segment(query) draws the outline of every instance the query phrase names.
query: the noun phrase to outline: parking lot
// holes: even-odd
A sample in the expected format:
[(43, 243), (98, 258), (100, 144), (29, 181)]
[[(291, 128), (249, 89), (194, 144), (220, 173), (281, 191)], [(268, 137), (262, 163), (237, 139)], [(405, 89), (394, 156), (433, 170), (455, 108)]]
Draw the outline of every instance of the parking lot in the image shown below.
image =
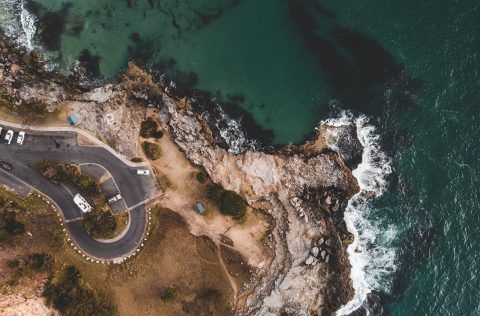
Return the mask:
[[(0, 160), (12, 166), (10, 171), (2, 170), (0, 172), (9, 174), (5, 177), (0, 177), (0, 181), (10, 182), (19, 191), (24, 189), (18, 184), (23, 181), (51, 198), (62, 211), (69, 231), (79, 247), (93, 256), (99, 258), (116, 258), (132, 251), (142, 239), (146, 224), (145, 201), (158, 194), (155, 178), (151, 175), (137, 175), (137, 169), (145, 169), (145, 167), (131, 166), (114, 154), (109, 149), (99, 146), (77, 146), (76, 134), (69, 132), (27, 132), (23, 145), (16, 144), (17, 130), (10, 146), (4, 142), (5, 132), (4, 125), (0, 137)], [(122, 199), (112, 206), (116, 212), (124, 210), (126, 205), (129, 209), (129, 223), (128, 230), (121, 239), (108, 243), (103, 243), (90, 238), (83, 229), (79, 220), (83, 217), (82, 211), (74, 203), (72, 193), (66, 188), (49, 181), (40, 174), (31, 168), (32, 163), (43, 159), (80, 165), (85, 164), (92, 164), (102, 166), (112, 176), (103, 182), (103, 187), (106, 193), (121, 193)], [(87, 171), (99, 176), (100, 172), (99, 168), (87, 167)], [(14, 178), (20, 179), (20, 182), (10, 181)]]
[(63, 148), (69, 148), (77, 146), (77, 137), (75, 133), (63, 132), (47, 133), (43, 133), (29, 131), (25, 131), (24, 141), (22, 145), (18, 144), (17, 141), (20, 130), (7, 128), (0, 125), (1, 130), (0, 135), (0, 143), (5, 144), (9, 143), (5, 138), (9, 130), (13, 131), (13, 138), (9, 146), (16, 147), (20, 146), (28, 148), (54, 148), (58, 149)]

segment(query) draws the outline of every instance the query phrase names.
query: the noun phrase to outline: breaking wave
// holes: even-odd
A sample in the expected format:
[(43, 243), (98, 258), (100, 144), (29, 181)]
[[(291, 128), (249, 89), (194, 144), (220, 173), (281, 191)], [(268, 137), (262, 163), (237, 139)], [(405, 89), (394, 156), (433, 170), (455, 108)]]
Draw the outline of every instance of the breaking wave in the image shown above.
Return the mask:
[(2, 0), (0, 4), (0, 25), (4, 30), (7, 36), (15, 38), (18, 43), (29, 50), (33, 50), (35, 47), (35, 42), (34, 38), (36, 31), (36, 18), (25, 7), (25, 0)]
[(224, 111), (220, 105), (216, 104), (216, 107), (213, 111), (213, 113), (205, 112), (201, 115), (207, 120), (213, 118), (213, 122), (215, 126), (219, 131), (220, 135), (223, 139), (227, 143), (229, 152), (236, 155), (241, 153), (249, 149), (254, 150), (258, 147), (258, 142), (254, 140), (247, 138), (242, 130), (241, 118), (237, 120), (233, 119)]
[[(357, 136), (363, 148), (362, 161), (352, 173), (356, 178), (360, 187), (360, 192), (351, 198), (346, 209), (344, 217), (348, 230), (355, 236), (354, 242), (348, 248), (349, 259), (352, 267), (351, 274), (355, 294), (353, 299), (337, 311), (337, 315), (347, 315), (363, 306), (369, 294), (373, 291), (388, 293), (392, 283), (393, 273), (396, 269), (396, 253), (393, 243), (397, 235), (397, 231), (395, 227), (382, 221), (382, 217), (378, 214), (379, 210), (375, 209), (368, 201), (371, 197), (379, 197), (385, 192), (387, 185), (387, 177), (392, 171), (391, 160), (381, 149), (379, 142), (379, 135), (375, 133), (375, 127), (369, 124), (369, 119), (365, 116), (354, 118), (351, 113), (343, 112), (340, 118), (323, 121), (323, 124), (338, 126), (355, 123), (357, 128)], [(327, 144), (333, 149), (339, 150), (335, 143)], [(342, 152), (338, 153), (343, 156)]]

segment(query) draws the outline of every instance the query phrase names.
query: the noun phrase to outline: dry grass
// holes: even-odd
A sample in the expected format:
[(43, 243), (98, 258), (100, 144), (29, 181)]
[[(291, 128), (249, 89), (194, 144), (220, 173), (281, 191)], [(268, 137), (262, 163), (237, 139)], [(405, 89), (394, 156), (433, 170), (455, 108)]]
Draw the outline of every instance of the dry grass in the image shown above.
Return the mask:
[[(120, 314), (125, 315), (228, 315), (230, 311), (228, 303), (233, 294), (225, 275), (220, 267), (216, 248), (212, 241), (205, 237), (195, 237), (189, 233), (188, 227), (180, 216), (172, 211), (165, 209), (158, 209), (155, 218), (152, 236), (139, 256), (127, 263), (112, 267), (109, 274), (108, 283), (113, 285), (112, 292), (116, 299)], [(165, 290), (170, 287), (177, 290), (179, 294), (174, 300), (164, 302), (161, 298)]]
[(123, 231), (126, 227), (128, 223), (129, 217), (128, 212), (122, 212), (113, 216), (117, 219), (117, 227), (115, 231), (114, 236), (117, 236), (123, 232)]
[[(205, 237), (196, 237), (189, 233), (188, 226), (178, 214), (167, 209), (154, 208), (152, 215), (152, 229), (143, 249), (139, 255), (120, 265), (104, 265), (86, 262), (67, 242), (58, 217), (47, 204), (43, 202), (33, 211), (23, 210), (19, 212), (19, 217), (26, 225), (26, 229), (32, 236), (25, 234), (17, 238), (12, 245), (6, 247), (0, 257), (0, 267), (5, 282), (0, 281), (2, 294), (27, 292), (39, 294), (41, 290), (47, 274), (41, 274), (22, 277), (16, 286), (7, 285), (8, 279), (14, 276), (5, 263), (10, 259), (17, 258), (38, 252), (47, 252), (55, 259), (54, 269), (58, 270), (67, 265), (74, 265), (79, 269), (86, 284), (100, 295), (117, 306), (119, 315), (227, 315), (231, 313), (229, 303), (233, 294), (226, 275), (219, 264), (219, 251), (211, 240)], [(175, 299), (168, 301), (161, 300), (164, 293), (169, 286), (179, 292)], [(11, 194), (6, 191), (0, 191), (3, 194)], [(19, 198), (12, 195), (12, 200)], [(35, 199), (35, 203), (41, 203)]]

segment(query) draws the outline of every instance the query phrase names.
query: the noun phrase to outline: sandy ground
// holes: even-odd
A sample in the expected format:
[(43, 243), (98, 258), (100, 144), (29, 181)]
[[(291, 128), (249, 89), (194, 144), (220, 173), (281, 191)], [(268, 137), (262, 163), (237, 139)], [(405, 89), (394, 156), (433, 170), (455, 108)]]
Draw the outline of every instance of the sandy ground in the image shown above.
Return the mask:
[[(233, 241), (233, 245), (247, 260), (249, 265), (257, 267), (266, 259), (263, 247), (262, 240), (268, 227), (267, 221), (260, 212), (250, 209), (245, 218), (240, 221), (236, 221), (229, 217), (222, 216), (216, 206), (209, 202), (206, 192), (206, 185), (198, 182), (194, 176), (201, 170), (191, 164), (166, 132), (164, 137), (158, 141), (163, 153), (162, 157), (151, 163), (155, 168), (167, 176), (171, 184), (161, 201), (161, 205), (177, 212), (186, 219), (193, 234), (198, 236), (205, 235), (211, 237), (218, 245), (224, 234)], [(194, 212), (193, 207), (199, 201), (206, 207), (206, 214), (200, 215)]]
[(35, 296), (30, 298), (19, 295), (0, 295), (0, 314), (6, 316), (54, 316), (59, 315), (56, 311), (46, 306), (44, 300)]

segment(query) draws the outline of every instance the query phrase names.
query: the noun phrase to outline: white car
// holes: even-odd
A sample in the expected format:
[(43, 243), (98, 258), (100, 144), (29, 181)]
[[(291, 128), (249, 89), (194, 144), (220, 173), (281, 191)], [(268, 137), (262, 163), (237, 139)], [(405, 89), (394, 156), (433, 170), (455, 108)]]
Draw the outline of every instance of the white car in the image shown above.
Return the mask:
[(122, 199), (122, 196), (119, 194), (116, 195), (111, 197), (106, 201), (111, 205), (112, 204), (113, 204), (118, 201)]
[(8, 143), (6, 144), (11, 144), (12, 140), (13, 140), (14, 132), (12, 130), (8, 130), (7, 134), (6, 132), (5, 141)]
[(150, 171), (146, 169), (137, 169), (137, 175), (149, 175), (150, 173)]
[(24, 131), (20, 131), (17, 138), (17, 144), (22, 145), (23, 145), (23, 144), (25, 137), (25, 133)]

